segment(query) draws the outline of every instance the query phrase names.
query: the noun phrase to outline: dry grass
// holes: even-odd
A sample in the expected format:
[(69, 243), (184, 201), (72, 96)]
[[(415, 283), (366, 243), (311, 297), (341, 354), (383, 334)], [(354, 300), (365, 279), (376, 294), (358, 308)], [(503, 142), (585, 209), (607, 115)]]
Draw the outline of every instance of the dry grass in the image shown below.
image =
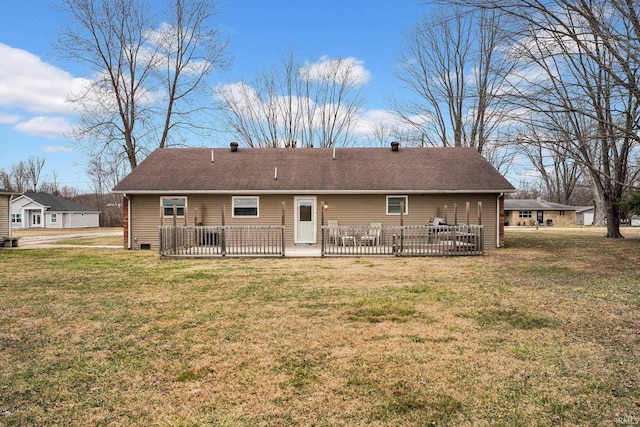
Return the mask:
[(0, 252), (0, 425), (14, 425), (309, 426), (406, 426), (445, 425), (494, 426), (611, 425), (640, 422), (638, 401), (640, 377), (640, 241), (636, 238), (614, 241), (577, 231), (570, 233), (508, 233), (508, 246), (483, 257), (456, 258), (306, 259), (229, 259), (162, 261), (153, 253), (74, 248)]
[(122, 232), (122, 227), (87, 227), (85, 228), (38, 228), (18, 229), (12, 230), (12, 235), (18, 237), (43, 236), (48, 236), (76, 234), (85, 234), (108, 233)]
[(85, 237), (67, 239), (57, 240), (52, 244), (59, 245), (69, 245), (92, 246), (112, 246), (120, 248), (124, 247), (123, 246), (123, 238), (120, 234), (119, 236), (111, 236), (89, 237)]

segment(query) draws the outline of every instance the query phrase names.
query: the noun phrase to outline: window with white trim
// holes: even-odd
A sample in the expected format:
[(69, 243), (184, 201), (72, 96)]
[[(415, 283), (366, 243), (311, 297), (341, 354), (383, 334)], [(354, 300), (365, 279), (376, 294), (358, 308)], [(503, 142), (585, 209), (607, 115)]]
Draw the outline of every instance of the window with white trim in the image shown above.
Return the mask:
[(15, 214), (11, 214), (11, 222), (12, 224), (21, 223), (22, 221), (22, 214), (20, 213), (13, 213)]
[(54, 224), (52, 223), (57, 223), (57, 214), (55, 213), (51, 213), (50, 220), (51, 223)]
[(393, 195), (395, 196), (386, 196), (386, 211), (387, 215), (400, 215), (401, 211), (401, 206), (403, 206), (403, 214), (408, 214), (408, 196), (399, 196)]
[(173, 217), (174, 213), (174, 205), (176, 208), (176, 217), (182, 218), (186, 217), (185, 216), (187, 205), (187, 197), (161, 197), (160, 203), (163, 210), (163, 215), (166, 217)]
[(259, 197), (255, 196), (251, 197), (243, 196), (233, 196), (232, 199), (232, 217), (237, 218), (259, 218)]
[(519, 218), (532, 218), (532, 211), (528, 210), (529, 211), (519, 211)]

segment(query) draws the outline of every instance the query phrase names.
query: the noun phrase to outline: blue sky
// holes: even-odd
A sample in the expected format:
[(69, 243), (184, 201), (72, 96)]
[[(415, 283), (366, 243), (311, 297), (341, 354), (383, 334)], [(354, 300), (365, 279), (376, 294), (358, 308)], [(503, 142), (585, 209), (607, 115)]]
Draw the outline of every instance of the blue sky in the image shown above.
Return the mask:
[[(401, 88), (392, 74), (402, 45), (403, 34), (417, 23), (428, 10), (422, 1), (414, 0), (313, 0), (219, 0), (222, 11), (218, 18), (218, 25), (231, 39), (230, 52), (235, 59), (229, 69), (215, 75), (215, 84), (234, 83), (242, 78), (251, 79), (258, 72), (278, 63), (283, 53), (294, 51), (297, 59), (310, 63), (318, 62), (323, 58), (355, 58), (371, 76), (364, 89), (366, 114), (388, 108), (385, 99)], [(77, 64), (62, 61), (55, 56), (52, 46), (58, 32), (64, 25), (51, 0), (24, 0), (5, 4), (2, 12), (0, 30), (0, 168), (7, 170), (11, 164), (36, 156), (46, 159), (42, 180), (51, 180), (55, 171), (59, 183), (83, 189), (89, 188), (83, 165), (85, 158), (63, 135), (76, 116), (64, 98), (73, 87), (81, 83), (86, 71)], [(211, 141), (205, 145), (226, 145), (232, 138), (221, 134), (219, 141)]]

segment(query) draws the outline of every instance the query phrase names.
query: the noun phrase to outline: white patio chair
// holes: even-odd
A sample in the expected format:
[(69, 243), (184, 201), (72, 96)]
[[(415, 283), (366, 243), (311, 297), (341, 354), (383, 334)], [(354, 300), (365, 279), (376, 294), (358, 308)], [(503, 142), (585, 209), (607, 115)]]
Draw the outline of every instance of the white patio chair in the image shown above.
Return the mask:
[(343, 229), (343, 227), (340, 227), (337, 220), (327, 220), (327, 224), (329, 227), (329, 244), (339, 244), (342, 246), (351, 246), (355, 245), (355, 237), (346, 233)]
[(370, 223), (369, 227), (366, 231), (361, 237), (360, 240), (362, 245), (370, 245), (374, 246), (380, 244), (381, 233), (382, 229), (382, 223)]

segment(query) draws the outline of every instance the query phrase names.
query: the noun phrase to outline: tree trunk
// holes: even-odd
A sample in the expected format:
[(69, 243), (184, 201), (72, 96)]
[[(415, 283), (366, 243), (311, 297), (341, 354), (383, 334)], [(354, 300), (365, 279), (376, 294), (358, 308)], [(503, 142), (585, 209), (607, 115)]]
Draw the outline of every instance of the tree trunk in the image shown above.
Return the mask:
[(624, 238), (620, 231), (620, 217), (619, 210), (617, 206), (617, 202), (608, 200), (606, 201), (607, 207), (607, 218), (606, 222), (607, 228), (607, 238)]

